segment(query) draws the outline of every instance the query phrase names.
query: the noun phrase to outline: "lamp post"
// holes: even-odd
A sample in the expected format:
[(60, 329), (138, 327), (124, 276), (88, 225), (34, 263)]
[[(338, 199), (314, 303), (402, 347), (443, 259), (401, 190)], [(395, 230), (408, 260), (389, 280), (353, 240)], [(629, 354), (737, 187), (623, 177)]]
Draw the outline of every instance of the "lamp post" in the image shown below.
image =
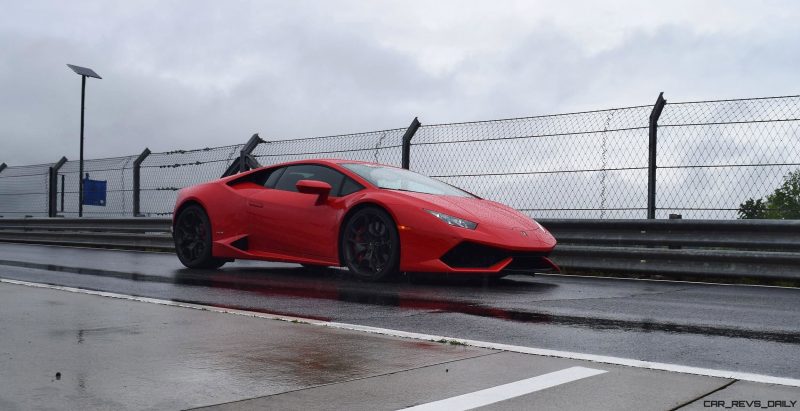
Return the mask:
[(84, 115), (85, 93), (86, 78), (90, 77), (99, 79), (103, 79), (96, 72), (89, 68), (88, 68), (67, 64), (69, 68), (82, 77), (81, 99), (80, 132), (80, 146), (79, 169), (79, 217), (82, 217), (83, 201), (84, 192), (83, 187), (84, 137)]

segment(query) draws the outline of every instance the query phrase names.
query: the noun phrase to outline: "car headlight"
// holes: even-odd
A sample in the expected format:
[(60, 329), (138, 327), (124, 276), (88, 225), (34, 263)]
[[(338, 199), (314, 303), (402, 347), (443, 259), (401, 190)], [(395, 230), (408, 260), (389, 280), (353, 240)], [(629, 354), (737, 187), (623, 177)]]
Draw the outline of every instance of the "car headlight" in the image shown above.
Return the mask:
[(445, 214), (440, 212), (424, 209), (427, 212), (435, 216), (449, 225), (467, 229), (473, 230), (477, 227), (477, 223), (467, 220)]

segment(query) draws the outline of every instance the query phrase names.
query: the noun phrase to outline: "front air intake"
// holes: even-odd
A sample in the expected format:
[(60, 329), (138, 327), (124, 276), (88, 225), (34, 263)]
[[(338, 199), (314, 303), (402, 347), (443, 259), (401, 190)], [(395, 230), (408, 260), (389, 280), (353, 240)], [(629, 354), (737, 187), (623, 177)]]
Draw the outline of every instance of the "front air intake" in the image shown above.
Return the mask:
[(488, 268), (502, 261), (511, 255), (507, 250), (505, 250), (470, 242), (462, 242), (443, 255), (440, 260), (452, 268)]
[(557, 271), (557, 267), (546, 258), (544, 254), (540, 253), (511, 253), (512, 259), (511, 263), (506, 266), (503, 271), (510, 273), (532, 273), (536, 272), (543, 273)]

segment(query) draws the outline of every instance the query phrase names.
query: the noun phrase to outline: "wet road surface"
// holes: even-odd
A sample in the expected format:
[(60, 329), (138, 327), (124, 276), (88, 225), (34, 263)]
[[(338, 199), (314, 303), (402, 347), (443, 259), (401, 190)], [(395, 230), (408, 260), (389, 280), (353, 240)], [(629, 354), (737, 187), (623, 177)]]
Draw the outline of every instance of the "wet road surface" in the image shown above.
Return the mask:
[(456, 278), (403, 278), (391, 283), (373, 284), (354, 281), (343, 270), (306, 270), (296, 265), (255, 262), (236, 262), (217, 270), (201, 272), (184, 269), (173, 255), (30, 245), (0, 244), (0, 277), (5, 278), (242, 309), (525, 346), (795, 378), (800, 377), (800, 290), (794, 289), (553, 276), (514, 276), (494, 282)]
[(702, 376), (452, 344), (339, 329), (329, 325), (275, 320), (274, 316), (209, 307), (71, 289), (48, 289), (46, 285), (10, 283), (5, 279), (0, 286), (0, 407), (3, 411), (80, 409), (139, 410), (189, 409), (195, 407), (211, 410), (394, 410), (412, 407), (419, 409), (563, 410), (568, 409), (615, 410), (669, 410), (694, 403), (728, 389), (733, 393), (720, 398), (799, 398), (797, 387), (747, 383), (729, 378)]

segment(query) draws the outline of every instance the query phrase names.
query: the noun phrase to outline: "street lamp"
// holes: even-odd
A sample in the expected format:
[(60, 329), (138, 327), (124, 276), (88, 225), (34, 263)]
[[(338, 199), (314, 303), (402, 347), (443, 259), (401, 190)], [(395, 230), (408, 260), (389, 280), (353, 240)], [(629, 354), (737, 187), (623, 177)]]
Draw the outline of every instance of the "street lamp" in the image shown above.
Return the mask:
[(83, 201), (84, 192), (83, 187), (83, 177), (84, 127), (84, 114), (85, 92), (86, 78), (90, 77), (99, 79), (103, 79), (96, 72), (89, 68), (88, 68), (67, 64), (69, 68), (82, 77), (81, 102), (80, 138), (79, 180), (79, 217), (82, 217)]

